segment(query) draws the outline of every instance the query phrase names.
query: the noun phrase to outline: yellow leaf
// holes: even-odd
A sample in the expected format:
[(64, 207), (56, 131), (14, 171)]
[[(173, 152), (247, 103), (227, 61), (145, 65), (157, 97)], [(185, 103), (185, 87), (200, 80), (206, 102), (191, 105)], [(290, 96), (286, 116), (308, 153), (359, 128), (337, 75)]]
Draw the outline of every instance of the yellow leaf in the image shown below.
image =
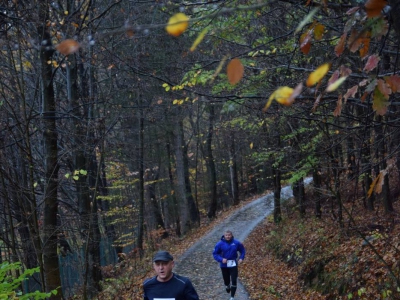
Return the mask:
[(216, 77), (221, 71), (224, 64), (227, 59), (227, 56), (224, 56), (222, 60), (220, 62), (218, 66), (213, 75), (211, 82), (213, 82)]
[(204, 38), (208, 30), (207, 28), (204, 28), (201, 32), (197, 37), (190, 49), (190, 50), (192, 53)]
[(291, 103), (289, 103), (289, 99), (293, 92), (294, 91), (293, 88), (291, 88), (286, 86), (278, 88), (275, 92), (275, 97), (274, 97), (277, 102), (283, 105), (289, 106)]
[(330, 68), (330, 63), (325, 63), (317, 68), (317, 69), (310, 74), (308, 78), (306, 83), (307, 87), (310, 87), (316, 84), (317, 83), (326, 75)]
[(343, 76), (345, 77), (342, 77), (337, 80), (328, 86), (326, 90), (327, 92), (331, 92), (336, 90), (347, 78), (347, 76)]
[(189, 23), (188, 24), (189, 17), (187, 16), (183, 13), (178, 13), (176, 14), (175, 14), (171, 17), (170, 18), (166, 27), (166, 31), (171, 35), (176, 37), (182, 34), (187, 28)]
[(32, 68), (32, 64), (28, 61), (25, 61), (23, 64), (23, 66), (27, 69), (31, 69)]
[[(286, 86), (282, 86), (284, 87), (280, 87), (271, 94), (268, 100), (268, 101), (263, 109), (263, 113), (264, 112), (268, 109), (272, 102), (274, 100), (283, 105), (288, 106), (292, 104), (294, 100), (295, 97), (292, 97), (293, 93), (294, 93), (294, 89)], [(301, 86), (300, 85), (295, 89), (300, 92), (302, 88), (302, 84)]]
[(253, 149), (253, 143), (250, 143), (250, 149)]
[(229, 62), (229, 63), (227, 67), (227, 74), (229, 82), (233, 85), (237, 83), (242, 79), (244, 72), (244, 67), (239, 59), (235, 58)]
[(173, 100), (173, 103), (174, 105), (177, 104), (179, 100), (178, 99), (174, 99), (176, 100)]

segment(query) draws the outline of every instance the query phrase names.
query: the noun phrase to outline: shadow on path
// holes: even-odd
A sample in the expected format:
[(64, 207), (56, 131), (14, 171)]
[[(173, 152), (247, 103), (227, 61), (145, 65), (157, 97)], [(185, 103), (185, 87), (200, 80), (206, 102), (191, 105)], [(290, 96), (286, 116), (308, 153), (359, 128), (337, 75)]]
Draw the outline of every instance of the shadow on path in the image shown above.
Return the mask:
[[(229, 217), (216, 226), (208, 233), (201, 238), (181, 256), (176, 261), (175, 272), (179, 274), (190, 278), (199, 294), (200, 300), (226, 300), (230, 299), (230, 295), (225, 290), (219, 265), (213, 258), (212, 254), (215, 244), (219, 241), (225, 230), (232, 230), (234, 237), (245, 244), (245, 240), (252, 230), (273, 211), (273, 194), (269, 194), (253, 201), (232, 213)], [(240, 265), (239, 267), (239, 279), (238, 288), (235, 296), (235, 300), (248, 300), (249, 296), (246, 290), (240, 282)], [(286, 199), (292, 196), (292, 189), (289, 187), (282, 188), (281, 199)], [(247, 263), (245, 259), (243, 263)]]

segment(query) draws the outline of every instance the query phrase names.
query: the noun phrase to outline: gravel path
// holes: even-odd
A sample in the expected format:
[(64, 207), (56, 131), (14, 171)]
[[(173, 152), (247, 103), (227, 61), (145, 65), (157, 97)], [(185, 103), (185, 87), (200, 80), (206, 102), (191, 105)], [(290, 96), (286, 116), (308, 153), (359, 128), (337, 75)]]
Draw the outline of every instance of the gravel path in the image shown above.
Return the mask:
[[(230, 299), (230, 294), (226, 293), (219, 265), (213, 258), (212, 254), (215, 244), (219, 241), (225, 230), (232, 230), (235, 239), (244, 242), (247, 237), (253, 229), (273, 211), (273, 195), (269, 194), (251, 202), (243, 207), (234, 212), (225, 220), (212, 229), (212, 230), (199, 240), (181, 256), (176, 261), (176, 265), (174, 271), (178, 274), (189, 277), (193, 283), (198, 293), (201, 300), (226, 300)], [(239, 279), (238, 288), (235, 296), (235, 300), (249, 300), (249, 296), (242, 284), (240, 282), (240, 265), (239, 267)], [(281, 199), (286, 199), (292, 196), (292, 191), (290, 187), (286, 187), (282, 189)]]

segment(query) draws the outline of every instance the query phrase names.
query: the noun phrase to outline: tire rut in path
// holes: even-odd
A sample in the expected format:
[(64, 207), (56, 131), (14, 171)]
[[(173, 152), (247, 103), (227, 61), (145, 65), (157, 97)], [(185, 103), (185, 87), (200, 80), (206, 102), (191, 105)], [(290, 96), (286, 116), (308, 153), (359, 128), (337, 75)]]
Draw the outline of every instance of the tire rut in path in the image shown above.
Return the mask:
[[(230, 294), (226, 293), (219, 265), (213, 258), (212, 254), (215, 244), (219, 241), (225, 230), (232, 230), (235, 239), (244, 242), (247, 237), (254, 228), (272, 212), (273, 208), (273, 195), (269, 194), (251, 202), (234, 212), (228, 217), (200, 239), (182, 255), (176, 261), (176, 265), (174, 271), (176, 273), (190, 278), (198, 293), (200, 300), (226, 300), (230, 299)], [(240, 282), (240, 278), (241, 274), (239, 265), (239, 279), (237, 291), (236, 290), (235, 300), (249, 300), (249, 295), (243, 286)], [(291, 189), (287, 187), (282, 189), (283, 198), (290, 197)], [(247, 263), (245, 259), (243, 263)]]

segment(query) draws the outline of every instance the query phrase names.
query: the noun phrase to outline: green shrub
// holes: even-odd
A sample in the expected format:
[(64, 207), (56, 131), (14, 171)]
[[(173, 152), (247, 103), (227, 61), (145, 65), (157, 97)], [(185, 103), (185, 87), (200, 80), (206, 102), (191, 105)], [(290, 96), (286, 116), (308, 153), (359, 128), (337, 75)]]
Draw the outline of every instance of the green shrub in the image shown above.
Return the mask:
[(51, 292), (47, 293), (37, 291), (23, 294), (21, 290), (21, 286), (22, 282), (26, 280), (31, 276), (39, 271), (39, 267), (31, 269), (25, 270), (19, 277), (15, 278), (10, 274), (17, 273), (14, 271), (21, 271), (21, 265), (19, 262), (13, 263), (3, 262), (0, 266), (0, 300), (8, 300), (13, 299), (24, 300), (28, 300), (32, 299), (37, 300), (45, 299), (51, 296), (51, 294), (57, 294), (56, 289)]

